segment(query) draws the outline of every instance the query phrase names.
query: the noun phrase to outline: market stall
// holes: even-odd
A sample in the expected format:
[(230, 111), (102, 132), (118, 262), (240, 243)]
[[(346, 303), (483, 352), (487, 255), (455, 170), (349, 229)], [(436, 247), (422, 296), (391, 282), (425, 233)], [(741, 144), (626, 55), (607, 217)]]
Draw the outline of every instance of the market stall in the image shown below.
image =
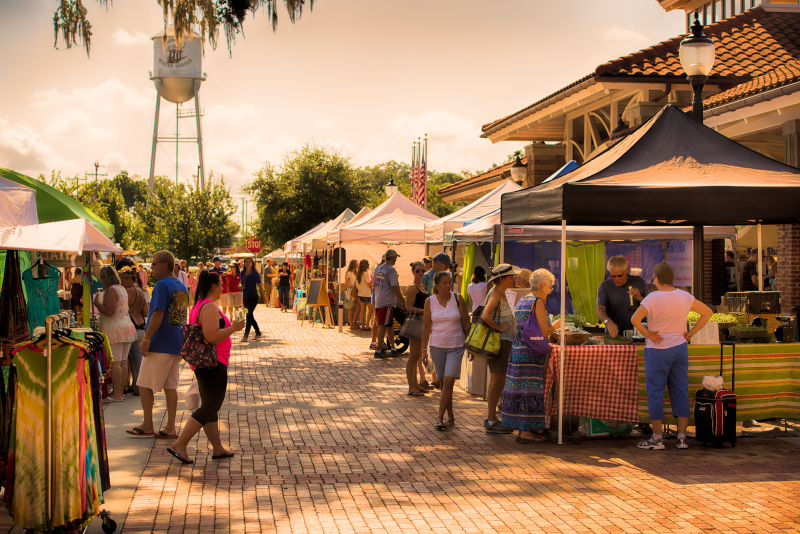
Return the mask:
[[(574, 171), (540, 186), (504, 195), (501, 202), (501, 223), (505, 225), (561, 225), (561, 265), (567, 263), (568, 225), (613, 226), (622, 224), (660, 226), (693, 225), (694, 264), (696, 273), (702, 273), (704, 226), (749, 222), (776, 224), (795, 223), (800, 202), (800, 170), (783, 164), (752, 151), (697, 122), (673, 106), (667, 106), (641, 127)], [(564, 415), (564, 371), (560, 369), (557, 376), (559, 383), (559, 419)], [(695, 295), (702, 300), (703, 284), (694, 284)], [(566, 300), (562, 292), (560, 311), (565, 314)], [(565, 285), (565, 268), (560, 272), (561, 286)], [(563, 337), (560, 350), (564, 354)], [(501, 231), (501, 249), (504, 236)], [(565, 366), (562, 358), (558, 365)]]
[(36, 224), (39, 222), (37, 212), (35, 191), (29, 187), (23, 186), (5, 178), (0, 177), (0, 227), (7, 226)]

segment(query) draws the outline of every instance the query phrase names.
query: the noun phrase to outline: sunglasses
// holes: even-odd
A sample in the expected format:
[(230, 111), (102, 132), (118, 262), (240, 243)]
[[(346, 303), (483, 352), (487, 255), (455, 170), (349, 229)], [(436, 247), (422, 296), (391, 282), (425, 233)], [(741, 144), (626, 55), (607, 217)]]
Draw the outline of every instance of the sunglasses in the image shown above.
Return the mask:
[(415, 269), (414, 273), (422, 273), (426, 272), (425, 269)]
[(612, 279), (617, 278), (623, 278), (625, 275), (626, 274), (616, 275), (611, 274), (610, 276)]

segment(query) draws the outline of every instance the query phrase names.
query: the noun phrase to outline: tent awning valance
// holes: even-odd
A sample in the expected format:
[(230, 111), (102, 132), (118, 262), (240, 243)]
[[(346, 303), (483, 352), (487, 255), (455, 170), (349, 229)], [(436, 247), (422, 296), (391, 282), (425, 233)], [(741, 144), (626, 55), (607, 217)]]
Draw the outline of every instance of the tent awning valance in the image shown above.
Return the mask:
[(579, 168), (550, 182), (518, 192), (502, 195), (502, 220), (503, 224), (557, 224), (564, 220), (571, 225), (725, 225), (756, 221), (769, 224), (800, 222), (800, 169), (788, 166), (757, 153), (697, 122), (674, 106), (667, 106), (639, 129)]
[(45, 223), (68, 220), (83, 219), (87, 220), (107, 237), (114, 238), (114, 226), (100, 217), (75, 199), (40, 181), (6, 169), (0, 168), (0, 176), (17, 183), (34, 189), (36, 193), (36, 204), (39, 223)]
[(4, 227), (0, 228), (0, 249), (11, 250), (26, 250), (42, 252), (58, 252), (79, 255), (86, 251), (122, 253), (123, 249), (114, 244), (98, 229), (84, 219), (74, 219), (63, 221), (31, 225)]

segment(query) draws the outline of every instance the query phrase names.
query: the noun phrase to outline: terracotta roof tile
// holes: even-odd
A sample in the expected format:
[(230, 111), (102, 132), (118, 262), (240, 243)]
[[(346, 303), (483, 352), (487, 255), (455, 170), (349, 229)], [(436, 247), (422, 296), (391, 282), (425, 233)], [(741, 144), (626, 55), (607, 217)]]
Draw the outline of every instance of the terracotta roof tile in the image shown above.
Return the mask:
[[(479, 184), (484, 181), (493, 181), (493, 179), (510, 170), (511, 167), (515, 161), (510, 161), (503, 164), (455, 183), (439, 189), (439, 195), (445, 194), (446, 195), (457, 190), (468, 189)], [(527, 164), (527, 158), (523, 156), (520, 161), (524, 164)]]
[[(768, 91), (793, 83), (800, 82), (800, 61), (792, 60), (786, 64), (775, 68), (766, 74), (750, 81), (709, 97), (705, 97), (703, 101), (704, 109), (709, 109), (721, 106), (732, 102)], [(691, 106), (684, 109), (689, 112)]]
[[(717, 58), (710, 78), (718, 83), (728, 79), (738, 82), (743, 78), (753, 80), (766, 76), (773, 71), (800, 59), (800, 14), (767, 12), (763, 8), (757, 7), (711, 25), (704, 28), (705, 33), (715, 40)], [(594, 73), (513, 114), (483, 126), (482, 130), (485, 134), (535, 106), (546, 107), (547, 102), (575, 86), (588, 80), (601, 81), (606, 78), (615, 79), (634, 79), (638, 77), (659, 78), (684, 78), (685, 74), (679, 62), (679, 46), (685, 35), (681, 35), (637, 52), (603, 63), (596, 68)], [(743, 84), (752, 88), (751, 81)]]

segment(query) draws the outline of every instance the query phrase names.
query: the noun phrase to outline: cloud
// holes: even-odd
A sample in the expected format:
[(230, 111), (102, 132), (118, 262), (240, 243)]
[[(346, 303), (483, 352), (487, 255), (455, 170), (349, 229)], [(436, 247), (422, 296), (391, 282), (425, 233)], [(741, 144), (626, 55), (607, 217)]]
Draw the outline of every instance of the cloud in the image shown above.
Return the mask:
[(126, 48), (131, 48), (139, 46), (152, 45), (151, 38), (139, 31), (135, 30), (128, 32), (120, 26), (112, 35), (112, 41), (115, 46)]
[(202, 120), (204, 127), (207, 125), (211, 127), (238, 126), (243, 126), (249, 124), (261, 124), (261, 114), (255, 107), (248, 103), (243, 103), (235, 107), (217, 104), (207, 108)]
[(57, 116), (55, 116), (49, 121), (45, 131), (47, 136), (51, 138), (70, 138), (97, 139), (110, 140), (116, 137), (115, 132), (111, 128), (98, 126), (85, 112), (79, 109), (71, 109)]
[(155, 102), (155, 88), (140, 90), (125, 84), (115, 77), (94, 87), (84, 88), (76, 88), (67, 93), (55, 88), (32, 92), (31, 99), (33, 107), (57, 107), (84, 105), (95, 111), (117, 112), (121, 109), (139, 109), (154, 108)]
[(26, 174), (35, 176), (39, 173), (47, 173), (51, 169), (62, 169), (66, 167), (74, 167), (75, 164), (55, 155), (52, 146), (29, 126), (24, 124), (13, 123), (0, 117), (0, 130), (3, 134), (0, 138), (0, 160), (4, 167)]
[(601, 39), (604, 41), (624, 41), (628, 42), (633, 41), (644, 41), (648, 39), (644, 34), (638, 31), (630, 29), (626, 29), (615, 27), (610, 28), (603, 28), (601, 31)]

